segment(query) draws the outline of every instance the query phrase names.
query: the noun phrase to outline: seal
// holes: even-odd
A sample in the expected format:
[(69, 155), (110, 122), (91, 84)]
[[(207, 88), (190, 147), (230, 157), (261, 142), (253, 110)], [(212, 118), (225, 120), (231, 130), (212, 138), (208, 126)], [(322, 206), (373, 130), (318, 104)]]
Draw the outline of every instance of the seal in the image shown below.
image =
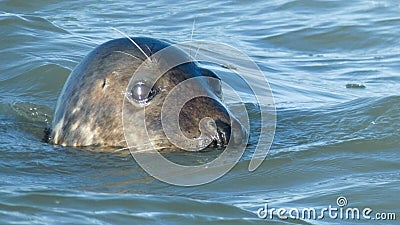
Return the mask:
[[(188, 96), (192, 90), (196, 90), (208, 94), (188, 100), (179, 111), (179, 118), (177, 122), (180, 130), (185, 137), (192, 140), (199, 140), (197, 144), (189, 146), (192, 151), (198, 151), (208, 147), (221, 147), (226, 146), (230, 139), (239, 141), (243, 139), (245, 132), (240, 124), (222, 103), (221, 82), (217, 75), (210, 70), (200, 67), (197, 63), (190, 61), (169, 69), (153, 82), (146, 77), (151, 77), (151, 71), (159, 71), (161, 67), (177, 56), (190, 58), (185, 52), (167, 42), (156, 39), (144, 37), (122, 38), (109, 41), (97, 47), (84, 58), (71, 73), (65, 84), (58, 100), (53, 120), (45, 138), (50, 143), (56, 145), (80, 147), (89, 146), (127, 148), (126, 135), (135, 140), (135, 148), (144, 149), (148, 148), (141, 131), (146, 129), (153, 145), (158, 149), (167, 149), (180, 150), (176, 143), (172, 143), (165, 133), (165, 125), (161, 122), (163, 104), (170, 92), (181, 83), (191, 78), (211, 78), (203, 82), (199, 80), (192, 82), (190, 89), (179, 90), (178, 94), (168, 100), (174, 102), (180, 96)], [(136, 73), (146, 60), (161, 50), (170, 47), (168, 53), (160, 56), (147, 65), (149, 70), (148, 74), (137, 75)], [(122, 118), (124, 113), (128, 121), (136, 122), (139, 111), (145, 110), (145, 127), (139, 126), (124, 126)], [(141, 76), (141, 78), (132, 80), (132, 76)]]

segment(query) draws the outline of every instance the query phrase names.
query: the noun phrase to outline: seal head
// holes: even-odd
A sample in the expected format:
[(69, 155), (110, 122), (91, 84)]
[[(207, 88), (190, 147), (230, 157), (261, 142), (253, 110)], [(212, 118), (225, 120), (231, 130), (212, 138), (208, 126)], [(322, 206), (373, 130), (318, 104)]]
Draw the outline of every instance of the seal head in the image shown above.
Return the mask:
[[(245, 134), (244, 129), (223, 104), (220, 80), (212, 71), (200, 67), (195, 63), (190, 61), (165, 70), (160, 76), (154, 77), (174, 59), (178, 57), (189, 57), (186, 53), (164, 41), (150, 38), (122, 38), (109, 41), (99, 46), (86, 56), (71, 73), (65, 84), (58, 101), (53, 121), (47, 139), (49, 143), (65, 146), (76, 146), (127, 147), (126, 137), (135, 142), (134, 148), (147, 150), (149, 141), (158, 149), (179, 149), (183, 146), (191, 151), (198, 151), (207, 147), (224, 147), (230, 140), (243, 141)], [(198, 97), (182, 102), (181, 99), (192, 94), (195, 89), (197, 93), (204, 93)], [(182, 83), (192, 78), (199, 78), (192, 81), (183, 89), (176, 88)], [(168, 135), (165, 131), (171, 127), (180, 132)], [(169, 47), (168, 53), (157, 56), (156, 52)], [(144, 73), (137, 73), (143, 66), (147, 68)], [(181, 141), (194, 140), (190, 144), (180, 143)], [(145, 110), (144, 118), (138, 115)], [(144, 119), (145, 126), (137, 121)], [(148, 136), (142, 135), (145, 128)], [(153, 56), (151, 63), (145, 63)], [(170, 137), (177, 134), (177, 138)]]

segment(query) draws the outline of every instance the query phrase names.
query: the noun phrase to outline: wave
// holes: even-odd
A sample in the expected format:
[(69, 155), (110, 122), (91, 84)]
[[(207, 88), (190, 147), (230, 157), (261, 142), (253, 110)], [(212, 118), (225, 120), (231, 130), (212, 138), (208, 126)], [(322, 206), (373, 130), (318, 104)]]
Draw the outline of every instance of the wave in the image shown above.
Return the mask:
[(312, 147), (333, 146), (340, 144), (354, 144), (354, 147), (361, 143), (372, 148), (379, 148), (392, 147), (398, 145), (400, 139), (397, 131), (400, 129), (400, 96), (388, 96), (390, 97), (372, 98), (360, 98), (355, 100), (332, 106), (303, 110), (299, 109), (291, 110), (283, 110), (278, 111), (277, 133), (276, 133), (274, 145), (276, 149), (297, 150), (308, 149)]
[(144, 224), (187, 224), (187, 221), (195, 219), (196, 223), (219, 224), (223, 223), (236, 224), (243, 224), (243, 219), (249, 224), (260, 222), (257, 217), (252, 213), (230, 205), (217, 202), (191, 199), (183, 197), (175, 196), (124, 194), (107, 194), (85, 193), (73, 191), (61, 190), (42, 190), (19, 190), (18, 192), (1, 190), (0, 195), (2, 198), (0, 202), (0, 222), (9, 223), (12, 221), (35, 223), (58, 223), (61, 221), (71, 224), (91, 223), (108, 223), (112, 224), (119, 223), (130, 223), (132, 222)]

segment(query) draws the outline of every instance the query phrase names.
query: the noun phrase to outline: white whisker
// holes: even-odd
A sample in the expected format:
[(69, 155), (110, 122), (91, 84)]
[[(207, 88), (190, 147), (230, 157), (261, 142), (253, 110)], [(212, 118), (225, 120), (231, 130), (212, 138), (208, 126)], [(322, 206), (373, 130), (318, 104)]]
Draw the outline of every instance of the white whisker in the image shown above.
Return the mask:
[(121, 51), (113, 51), (116, 52), (121, 53), (127, 55), (136, 59), (141, 60), (140, 58), (129, 53)]
[(146, 44), (145, 43), (145, 46), (149, 51), (151, 55), (152, 52), (148, 45)]
[(126, 150), (130, 149), (128, 148), (130, 147), (125, 147), (123, 148), (122, 148), (114, 150), (114, 152), (118, 152)]
[[(149, 147), (144, 149), (138, 150), (139, 149), (134, 150), (135, 153), (139, 153), (148, 152), (155, 150), (160, 150), (164, 148), (165, 147), (158, 147), (156, 148), (150, 144), (150, 146), (140, 146), (141, 147), (139, 148), (147, 147)], [(129, 147), (125, 147), (114, 150), (114, 152), (120, 152), (126, 150), (130, 150), (131, 148), (135, 148), (140, 147), (138, 146), (127, 146)]]
[(196, 58), (200, 49), (201, 46), (199, 45), (193, 58), (193, 59), (197, 61)]
[(151, 63), (151, 59), (138, 44), (134, 41), (126, 34), (118, 29), (113, 27), (110, 28), (122, 34), (123, 35), (138, 48)]

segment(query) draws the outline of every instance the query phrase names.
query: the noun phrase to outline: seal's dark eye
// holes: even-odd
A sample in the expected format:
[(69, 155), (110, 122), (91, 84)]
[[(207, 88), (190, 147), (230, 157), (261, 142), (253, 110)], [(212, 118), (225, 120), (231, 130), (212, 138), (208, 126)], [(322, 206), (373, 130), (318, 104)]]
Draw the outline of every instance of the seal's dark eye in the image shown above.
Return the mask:
[(147, 103), (157, 94), (157, 90), (148, 86), (143, 82), (139, 82), (133, 87), (131, 91), (131, 95), (132, 99), (140, 103)]

